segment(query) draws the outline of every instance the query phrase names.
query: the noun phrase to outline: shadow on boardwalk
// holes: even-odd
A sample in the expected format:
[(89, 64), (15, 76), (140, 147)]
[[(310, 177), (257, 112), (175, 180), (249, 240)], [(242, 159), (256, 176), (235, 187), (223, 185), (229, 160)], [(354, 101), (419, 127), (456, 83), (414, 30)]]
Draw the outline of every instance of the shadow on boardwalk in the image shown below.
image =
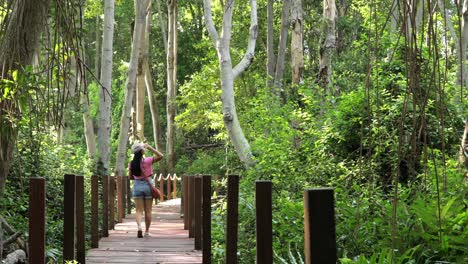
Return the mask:
[[(86, 259), (86, 263), (159, 263), (202, 263), (202, 252), (194, 250), (194, 242), (193, 238), (188, 238), (188, 231), (184, 229), (183, 219), (180, 216), (180, 199), (174, 199), (153, 205), (153, 222), (150, 229), (151, 237), (137, 238), (137, 227), (134, 214), (127, 216), (122, 223), (117, 224), (114, 230), (109, 231), (109, 237), (103, 238), (99, 241), (99, 248), (90, 250), (87, 255)], [(141, 223), (144, 231), (144, 216)]]

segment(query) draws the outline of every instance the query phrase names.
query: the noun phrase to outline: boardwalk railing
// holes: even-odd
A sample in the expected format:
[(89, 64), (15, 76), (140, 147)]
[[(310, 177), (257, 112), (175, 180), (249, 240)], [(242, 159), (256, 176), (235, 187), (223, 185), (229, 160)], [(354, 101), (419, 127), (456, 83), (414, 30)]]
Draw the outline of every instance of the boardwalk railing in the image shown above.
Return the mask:
[[(164, 177), (160, 174), (155, 180), (167, 199), (176, 198), (177, 190), (177, 184), (181, 179), (182, 197), (181, 215), (184, 219), (184, 229), (188, 230), (189, 236), (194, 238), (194, 250), (203, 250), (203, 263), (211, 263), (211, 213), (212, 179), (211, 175), (183, 176), (179, 179), (175, 174)], [(337, 263), (336, 249), (335, 220), (334, 209), (334, 194), (331, 188), (304, 190), (304, 213), (305, 263)], [(63, 260), (76, 260), (80, 263), (85, 263), (85, 214), (84, 177), (75, 175), (67, 174), (64, 180), (64, 233)], [(45, 180), (38, 178), (31, 178), (30, 182), (29, 247), (29, 263), (44, 263), (45, 235)], [(256, 219), (257, 263), (273, 263), (272, 236), (272, 183), (268, 181), (256, 181)], [(229, 175), (227, 190), (226, 256), (225, 263), (238, 263), (237, 255), (238, 223), (239, 175)], [(102, 197), (103, 205), (107, 202), (113, 207), (103, 210), (102, 214), (110, 217), (102, 217), (110, 222), (102, 226), (113, 227), (115, 219), (114, 213), (115, 187), (117, 188), (117, 220), (121, 223), (130, 203), (126, 203), (128, 182), (127, 177), (111, 177), (107, 197)], [(91, 176), (91, 247), (95, 248), (99, 245), (98, 222), (98, 176)], [(109, 230), (103, 230), (103, 234), (107, 234)], [(113, 183), (116, 178), (117, 185)], [(104, 181), (108, 178), (102, 177)]]

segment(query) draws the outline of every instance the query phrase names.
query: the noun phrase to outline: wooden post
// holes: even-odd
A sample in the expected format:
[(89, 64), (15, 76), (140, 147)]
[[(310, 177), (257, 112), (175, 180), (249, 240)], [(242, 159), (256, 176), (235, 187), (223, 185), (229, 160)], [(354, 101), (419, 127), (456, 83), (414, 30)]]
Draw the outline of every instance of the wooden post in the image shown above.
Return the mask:
[(127, 214), (131, 214), (132, 205), (131, 201), (132, 195), (131, 186), (129, 177), (125, 177), (126, 179), (126, 206)]
[(109, 184), (109, 229), (112, 230), (114, 229), (115, 221), (115, 178), (116, 177), (112, 176), (108, 179), (110, 179)]
[(122, 218), (125, 218), (126, 214), (126, 210), (129, 205), (127, 203), (127, 186), (128, 182), (127, 182), (129, 177), (127, 176), (123, 176), (122, 179), (122, 209), (123, 215), (122, 213)]
[(29, 264), (45, 264), (45, 182), (44, 178), (30, 178), (29, 183), (30, 188), (29, 199)]
[(124, 213), (123, 202), (122, 192), (123, 182), (123, 177), (121, 176), (117, 176), (117, 207), (118, 223), (122, 223), (124, 217), (125, 211)]
[(177, 197), (177, 176), (174, 172), (173, 188), (172, 189), (173, 193), (172, 191), (173, 195), (173, 199), (176, 199)]
[(103, 237), (108, 237), (109, 235), (109, 224), (108, 226), (109, 220), (109, 176), (107, 175), (102, 175), (102, 182), (103, 186), (102, 191), (102, 234)]
[(305, 263), (308, 264), (314, 263), (333, 264), (337, 263), (336, 239), (335, 230), (334, 199), (334, 193), (333, 188), (322, 188), (318, 189), (309, 189), (304, 192), (305, 234)]
[(171, 176), (169, 173), (167, 176), (167, 183), (166, 181), (167, 189), (167, 200), (170, 200), (171, 198)]
[(227, 208), (227, 212), (226, 249), (226, 264), (238, 264), (237, 253), (238, 229), (238, 203), (239, 179), (239, 175), (229, 175), (228, 178)]
[(195, 176), (190, 176), (189, 179), (189, 223), (188, 221), (189, 227), (189, 238), (194, 238), (195, 236), (195, 232), (194, 228), (195, 222), (194, 223), (195, 209), (195, 201), (194, 192), (195, 182), (194, 180)]
[(98, 226), (99, 222), (98, 217), (99, 212), (98, 211), (98, 176), (94, 175), (91, 178), (91, 248), (98, 248), (99, 246), (99, 235)]
[(84, 186), (84, 176), (75, 176), (75, 189), (76, 191), (75, 196), (76, 202), (75, 200), (76, 206), (76, 260), (81, 264), (86, 264), (85, 256), (86, 252), (85, 245), (85, 219)]
[(202, 219), (203, 224), (202, 233), (203, 239), (202, 237), (203, 247), (202, 245), (203, 253), (203, 259), (202, 264), (211, 264), (211, 195), (212, 191), (211, 184), (211, 175), (204, 175), (202, 183), (203, 187), (202, 188), (203, 192), (202, 205)]
[(256, 236), (257, 254), (256, 259), (258, 264), (273, 264), (272, 234), (272, 181), (256, 181)]
[(161, 202), (164, 201), (164, 181), (163, 177), (164, 178), (162, 174), (160, 174), (160, 178), (159, 185), (160, 191), (162, 195), (162, 196), (160, 200)]
[(202, 207), (202, 179), (200, 176), (196, 176), (194, 180), (195, 186), (194, 185), (195, 208), (194, 223), (195, 231), (195, 250), (201, 250), (202, 248), (202, 217), (201, 213)]
[(75, 258), (74, 252), (75, 248), (75, 175), (66, 174), (64, 180), (64, 229), (63, 233), (64, 237), (63, 244), (63, 258), (64, 262), (74, 260)]
[(182, 192), (183, 210), (184, 226), (184, 230), (187, 230), (188, 228), (188, 212), (189, 208), (188, 193), (188, 176), (184, 176), (186, 175), (182, 176)]

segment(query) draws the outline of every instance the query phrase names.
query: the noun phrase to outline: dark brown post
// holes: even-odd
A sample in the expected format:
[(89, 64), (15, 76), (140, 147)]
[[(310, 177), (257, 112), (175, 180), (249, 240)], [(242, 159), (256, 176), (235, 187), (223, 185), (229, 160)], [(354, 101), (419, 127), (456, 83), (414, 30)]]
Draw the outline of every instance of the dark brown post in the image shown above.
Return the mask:
[(63, 259), (64, 263), (75, 259), (74, 253), (75, 247), (75, 175), (66, 174), (64, 180), (64, 231), (63, 233), (64, 237), (63, 246)]
[(125, 177), (126, 179), (126, 204), (127, 214), (131, 214), (132, 205), (131, 201), (132, 195), (131, 186), (129, 177)]
[(335, 230), (334, 199), (334, 193), (333, 188), (322, 188), (318, 189), (309, 189), (304, 192), (305, 234), (305, 256), (306, 264), (316, 263), (331, 264), (337, 263), (336, 241)]
[(164, 181), (163, 177), (164, 178), (162, 174), (160, 174), (160, 178), (159, 185), (160, 191), (162, 195), (162, 196), (160, 200), (161, 202), (164, 201)]
[(29, 205), (29, 264), (45, 264), (45, 182), (44, 178), (30, 178), (29, 184), (30, 188)]
[(98, 248), (99, 241), (98, 226), (98, 213), (99, 215), (98, 208), (98, 176), (94, 175), (91, 178), (91, 248)]
[(226, 242), (226, 264), (238, 264), (237, 253), (238, 229), (238, 202), (239, 180), (239, 175), (229, 175), (228, 178), (227, 208), (227, 219)]
[(184, 175), (183, 174), (180, 178), (181, 185), (182, 189), (181, 202), (182, 215), (184, 219), (184, 230), (187, 230), (187, 201), (186, 188), (185, 188), (187, 185), (187, 177)]
[(130, 177), (126, 176), (123, 176), (122, 179), (122, 209), (123, 207), (122, 213), (123, 211), (122, 217), (125, 218), (126, 214), (126, 210), (129, 205), (127, 203), (127, 185), (129, 180), (127, 179)]
[(195, 204), (195, 213), (194, 218), (195, 226), (194, 224), (195, 230), (195, 250), (201, 250), (202, 248), (202, 217), (201, 213), (202, 207), (202, 180), (201, 176), (196, 176), (194, 180), (195, 186), (194, 190)]
[(117, 207), (118, 223), (122, 223), (124, 217), (125, 211), (124, 213), (123, 203), (122, 191), (123, 182), (122, 184), (123, 178), (122, 176), (117, 176), (116, 181), (117, 179)]
[(104, 237), (108, 237), (109, 235), (109, 224), (108, 226), (109, 220), (109, 176), (107, 175), (102, 175), (102, 187), (103, 185), (102, 192), (102, 236)]
[(177, 198), (177, 175), (174, 173), (173, 187), (172, 190), (173, 195), (172, 198), (175, 199)]
[(108, 179), (110, 179), (109, 184), (109, 229), (112, 230), (114, 229), (115, 221), (115, 178), (116, 177), (112, 176)]
[(182, 176), (182, 204), (183, 210), (184, 226), (184, 230), (187, 230), (188, 228), (188, 188), (187, 190), (188, 185), (187, 183), (188, 179), (187, 176)]
[(76, 260), (81, 264), (85, 264), (86, 260), (85, 259), (86, 248), (85, 250), (85, 217), (84, 194), (84, 176), (75, 176), (75, 185), (76, 194), (75, 192), (76, 206)]
[(194, 238), (195, 236), (195, 232), (194, 228), (195, 222), (194, 223), (195, 209), (195, 201), (194, 192), (195, 182), (194, 180), (195, 176), (189, 176), (189, 182), (188, 180), (189, 186), (189, 223), (188, 221), (189, 227), (189, 238)]
[(258, 264), (269, 264), (273, 263), (272, 236), (272, 181), (256, 181), (256, 234), (257, 254), (256, 258)]
[(203, 253), (203, 264), (211, 264), (211, 195), (212, 191), (211, 184), (211, 175), (204, 175), (202, 183), (203, 187), (202, 186), (203, 191), (202, 206), (202, 215), (203, 221), (202, 219), (203, 225), (202, 233), (203, 239), (202, 237), (203, 247), (202, 245)]
[(167, 176), (167, 183), (166, 181), (167, 189), (167, 200), (168, 200), (172, 199), (171, 194), (171, 176), (169, 173)]

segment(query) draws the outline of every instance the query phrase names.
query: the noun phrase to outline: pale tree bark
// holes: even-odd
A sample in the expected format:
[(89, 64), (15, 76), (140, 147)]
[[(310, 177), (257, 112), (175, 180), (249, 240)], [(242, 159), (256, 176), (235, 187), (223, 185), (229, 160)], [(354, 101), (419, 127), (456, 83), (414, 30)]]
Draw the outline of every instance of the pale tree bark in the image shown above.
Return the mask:
[(100, 81), (103, 87), (99, 91), (99, 108), (98, 143), (98, 150), (97, 171), (98, 175), (102, 176), (102, 192), (103, 213), (102, 229), (104, 238), (108, 236), (108, 229), (109, 217), (108, 213), (109, 201), (108, 197), (110, 168), (110, 145), (111, 123), (112, 77), (112, 63), (113, 57), (112, 48), (114, 28), (114, 0), (105, 0), (104, 5), (104, 23), (101, 59), (101, 68)]
[[(143, 30), (141, 38), (141, 44), (139, 48), (139, 54), (137, 71), (136, 84), (136, 96), (135, 100), (136, 118), (137, 119), (133, 121), (136, 123), (136, 134), (138, 139), (143, 140), (144, 138), (144, 114), (146, 86), (145, 81), (145, 73), (143, 65), (145, 60), (147, 60), (148, 55), (146, 50), (144, 50), (144, 45), (146, 37), (146, 30)], [(144, 29), (146, 29), (146, 24), (147, 20), (145, 19)]]
[(168, 41), (166, 30), (166, 26), (164, 17), (163, 12), (161, 6), (160, 0), (156, 0), (156, 4), (158, 15), (159, 24), (163, 37), (163, 42), (166, 53), (168, 50), (168, 45), (167, 41)]
[(146, 8), (148, 5), (148, 0), (138, 1), (140, 0), (135, 0), (135, 9), (136, 21), (133, 35), (132, 48), (125, 86), (125, 99), (120, 122), (120, 128), (118, 140), (118, 146), (115, 167), (115, 175), (120, 175), (122, 176), (127, 175), (125, 170), (126, 166), (126, 158), (128, 139), (128, 135), (130, 126), (130, 122), (132, 114), (132, 104), (134, 97), (136, 82), (136, 73), (138, 64), (139, 48), (141, 44), (142, 34), (143, 34), (146, 15)]
[(106, 0), (104, 4), (104, 24), (101, 59), (101, 76), (100, 81), (103, 87), (99, 91), (99, 115), (98, 138), (98, 147), (99, 151), (98, 158), (98, 174), (102, 176), (106, 176), (110, 175), (110, 144), (111, 122), (111, 109), (112, 91), (111, 87), (112, 83), (112, 65), (113, 55), (112, 48), (114, 28), (114, 7), (115, 3), (114, 0)]
[(291, 50), (292, 72), (292, 82), (295, 84), (299, 84), (302, 77), (302, 73), (304, 65), (303, 54), (303, 17), (302, 0), (292, 0), (291, 18), (292, 24)]
[(95, 76), (96, 78), (100, 78), (100, 55), (99, 51), (100, 49), (101, 35), (100, 24), (100, 20), (99, 16), (96, 16), (96, 20), (95, 37), (95, 57), (94, 61), (95, 65)]
[(93, 160), (96, 156), (96, 144), (94, 130), (94, 125), (92, 119), (90, 115), (90, 111), (89, 100), (88, 95), (86, 90), (85, 92), (81, 98), (81, 102), (83, 114), (83, 120), (85, 137), (87, 149), (88, 157)]
[(335, 26), (336, 8), (335, 4), (335, 0), (323, 0), (323, 33), (324, 37), (320, 49), (319, 70), (318, 77), (318, 81), (319, 85), (323, 88), (325, 94), (329, 93), (331, 94), (335, 93), (333, 91), (331, 79), (332, 75), (332, 58), (334, 51), (336, 47)]
[(284, 103), (285, 99), (285, 95), (282, 82), (284, 73), (285, 63), (285, 59), (287, 42), (289, 27), (290, 26), (289, 19), (291, 0), (283, 0), (282, 14), (281, 29), (279, 41), (278, 46), (278, 55), (275, 68), (275, 78), (274, 82), (275, 86), (275, 92), (277, 96), (282, 98)]
[(167, 139), (166, 143), (167, 161), (167, 173), (173, 173), (175, 168), (175, 142), (176, 138), (175, 129), (176, 104), (177, 76), (177, 10), (177, 0), (168, 0), (167, 4), (168, 8), (168, 38), (167, 61), (167, 100), (166, 104), (167, 112)]
[(250, 0), (251, 12), (251, 24), (249, 32), (248, 46), (245, 54), (242, 60), (233, 69), (230, 53), (230, 45), (232, 25), (232, 16), (234, 5), (234, 0), (227, 0), (224, 6), (223, 22), (221, 35), (219, 36), (214, 25), (212, 17), (210, 0), (204, 0), (204, 6), (205, 20), (208, 31), (218, 55), (221, 78), (223, 115), (224, 123), (231, 141), (240, 160), (248, 167), (252, 166), (255, 162), (253, 158), (250, 146), (244, 134), (239, 122), (236, 110), (234, 91), (234, 81), (240, 74), (246, 70), (253, 60), (258, 29), (257, 20), (257, 4), (256, 0)]
[(144, 70), (146, 88), (148, 96), (149, 105), (151, 113), (153, 128), (153, 134), (154, 140), (157, 150), (162, 151), (163, 148), (162, 143), (161, 127), (160, 122), (159, 111), (157, 103), (157, 96), (154, 90), (150, 68), (149, 63), (149, 39), (151, 28), (151, 20), (152, 14), (151, 3), (149, 3), (148, 13), (146, 17), (145, 27), (145, 38), (142, 42), (142, 49), (145, 55), (143, 62), (143, 72)]
[(276, 58), (275, 60), (274, 41), (274, 11), (273, 6), (274, 0), (268, 0), (267, 13), (267, 79), (268, 77), (267, 84), (270, 89), (273, 89), (275, 74), (275, 66)]
[[(5, 21), (3, 31), (0, 35), (0, 66), (2, 69), (1, 79), (6, 79), (10, 78), (10, 71), (17, 70), (21, 71), (24, 66), (32, 65), (34, 55), (39, 45), (39, 38), (45, 28), (46, 20), (50, 5), (50, 0), (26, 0), (22, 1), (14, 1), (11, 8), (11, 12)], [(4, 100), (0, 102), (0, 202), (3, 198), (5, 188), (6, 178), (9, 173), (18, 133), (17, 126), (12, 118), (19, 118), (19, 113), (18, 104), (15, 99)], [(0, 224), (0, 256), (2, 256), (3, 250), (3, 229)], [(0, 93), (3, 93), (3, 87), (0, 87)]]
[[(466, 100), (467, 95), (468, 91), (468, 76), (466, 64), (467, 60), (468, 33), (468, 0), (464, 0), (462, 10), (461, 36), (460, 51), (459, 71), (458, 80), (460, 87), (460, 101)], [(461, 164), (465, 164), (464, 165), (465, 170), (468, 169), (468, 157), (467, 159), (468, 151), (468, 117), (466, 111), (462, 105), (462, 111), (465, 113), (464, 118), (465, 126), (463, 136), (461, 142), (460, 157), (459, 159)]]

